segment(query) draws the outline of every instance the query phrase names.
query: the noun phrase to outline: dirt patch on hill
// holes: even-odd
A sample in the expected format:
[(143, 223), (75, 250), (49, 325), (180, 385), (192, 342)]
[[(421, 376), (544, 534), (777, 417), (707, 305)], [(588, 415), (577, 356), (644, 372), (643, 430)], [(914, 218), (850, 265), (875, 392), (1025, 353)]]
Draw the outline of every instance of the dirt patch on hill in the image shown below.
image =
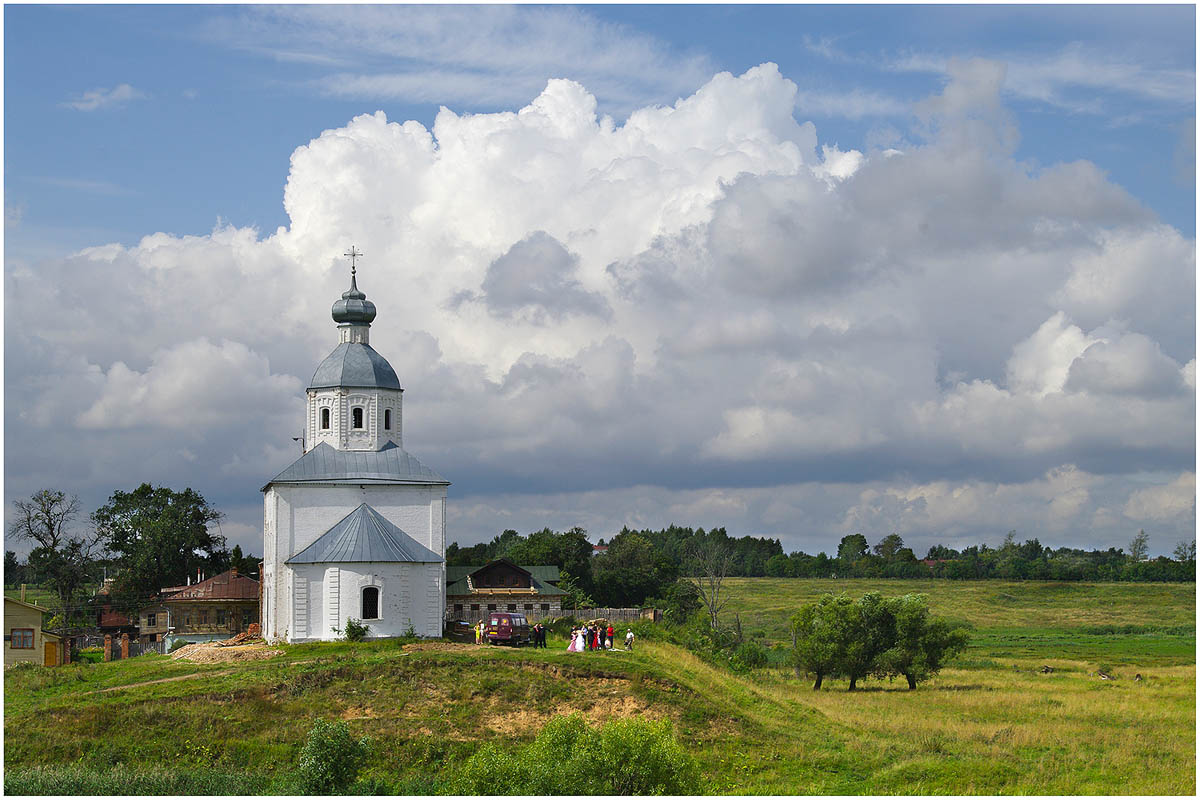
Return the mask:
[(403, 652), (446, 652), (483, 654), (488, 652), (486, 647), (468, 643), (446, 642), (417, 642), (403, 645)]
[(283, 653), (283, 649), (273, 648), (264, 643), (235, 646), (220, 646), (214, 642), (189, 644), (173, 652), (170, 657), (174, 660), (184, 660), (196, 663), (213, 663), (264, 660)]
[(552, 717), (580, 712), (590, 724), (600, 724), (611, 720), (635, 717), (646, 719), (659, 719), (666, 716), (661, 708), (654, 707), (635, 697), (611, 688), (602, 691), (594, 684), (580, 686), (580, 698), (570, 700), (547, 712), (524, 708), (516, 709), (500, 704), (488, 708), (483, 715), (483, 725), (494, 732), (505, 735), (518, 735), (538, 732)]

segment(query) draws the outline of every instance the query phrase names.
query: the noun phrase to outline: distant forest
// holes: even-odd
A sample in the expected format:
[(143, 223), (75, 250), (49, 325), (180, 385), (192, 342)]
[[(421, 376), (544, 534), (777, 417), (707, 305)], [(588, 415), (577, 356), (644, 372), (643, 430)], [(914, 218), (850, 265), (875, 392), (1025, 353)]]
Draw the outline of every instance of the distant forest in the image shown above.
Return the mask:
[(673, 525), (658, 531), (623, 529), (607, 543), (608, 551), (594, 557), (586, 531), (578, 527), (561, 533), (548, 528), (523, 536), (509, 529), (488, 542), (464, 548), (453, 542), (446, 550), (447, 565), (481, 565), (501, 556), (524, 565), (557, 565), (567, 576), (567, 587), (599, 605), (630, 606), (662, 598), (679, 576), (689, 574), (689, 553), (703, 542), (718, 543), (728, 550), (729, 577), (897, 578), (992, 579), (1076, 581), (1196, 581), (1195, 541), (1179, 543), (1173, 557), (1148, 558), (1149, 537), (1140, 530), (1126, 551), (1123, 547), (1098, 550), (1043, 546), (1035, 537), (1019, 544), (1011, 531), (997, 548), (982, 544), (957, 550), (941, 545), (933, 545), (920, 560), (897, 533), (888, 534), (872, 547), (862, 533), (842, 537), (833, 556), (821, 552), (813, 556), (798, 550), (786, 555), (779, 539), (729, 536), (724, 528), (698, 529)]

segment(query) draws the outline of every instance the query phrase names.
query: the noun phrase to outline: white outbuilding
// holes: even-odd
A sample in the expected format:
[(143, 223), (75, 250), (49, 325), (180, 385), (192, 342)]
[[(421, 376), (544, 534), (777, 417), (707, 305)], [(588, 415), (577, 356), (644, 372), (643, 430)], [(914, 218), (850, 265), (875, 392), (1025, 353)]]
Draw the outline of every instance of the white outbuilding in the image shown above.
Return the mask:
[(262, 618), (264, 637), (292, 642), (334, 639), (350, 618), (369, 626), (369, 637), (399, 636), (411, 629), (421, 636), (441, 636), (445, 605), (445, 525), (448, 482), (402, 449), (402, 387), (391, 365), (369, 345), (369, 327), (377, 311), (357, 287), (353, 265), (351, 287), (331, 309), (339, 334), (339, 345), (318, 367), (308, 388), (304, 454), (265, 485)]

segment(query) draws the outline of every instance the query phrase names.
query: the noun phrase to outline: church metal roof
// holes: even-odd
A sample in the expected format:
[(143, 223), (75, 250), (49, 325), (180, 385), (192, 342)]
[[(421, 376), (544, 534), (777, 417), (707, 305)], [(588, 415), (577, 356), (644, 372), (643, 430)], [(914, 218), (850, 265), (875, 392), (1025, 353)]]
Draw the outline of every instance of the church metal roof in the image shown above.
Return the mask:
[(286, 564), (392, 562), (439, 563), (444, 559), (422, 545), (364, 502), (310, 545), (287, 560)]
[(450, 485), (448, 481), (391, 441), (378, 451), (350, 451), (336, 449), (323, 441), (302, 456), (273, 478), (262, 490), (275, 483), (393, 483)]
[(369, 345), (357, 342), (343, 342), (318, 366), (308, 388), (315, 389), (344, 387), (349, 388), (380, 388), (401, 390), (401, 384), (389, 362)]

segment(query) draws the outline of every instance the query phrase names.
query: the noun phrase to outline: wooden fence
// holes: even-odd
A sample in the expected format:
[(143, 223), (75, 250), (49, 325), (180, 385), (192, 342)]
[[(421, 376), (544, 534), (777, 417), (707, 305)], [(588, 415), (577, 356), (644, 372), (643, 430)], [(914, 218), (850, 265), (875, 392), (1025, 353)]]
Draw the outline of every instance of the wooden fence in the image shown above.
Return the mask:
[(653, 608), (581, 608), (576, 610), (568, 609), (563, 610), (563, 616), (571, 616), (579, 620), (587, 620), (600, 618), (612, 621), (630, 622), (644, 619), (654, 621), (661, 620), (661, 612)]

